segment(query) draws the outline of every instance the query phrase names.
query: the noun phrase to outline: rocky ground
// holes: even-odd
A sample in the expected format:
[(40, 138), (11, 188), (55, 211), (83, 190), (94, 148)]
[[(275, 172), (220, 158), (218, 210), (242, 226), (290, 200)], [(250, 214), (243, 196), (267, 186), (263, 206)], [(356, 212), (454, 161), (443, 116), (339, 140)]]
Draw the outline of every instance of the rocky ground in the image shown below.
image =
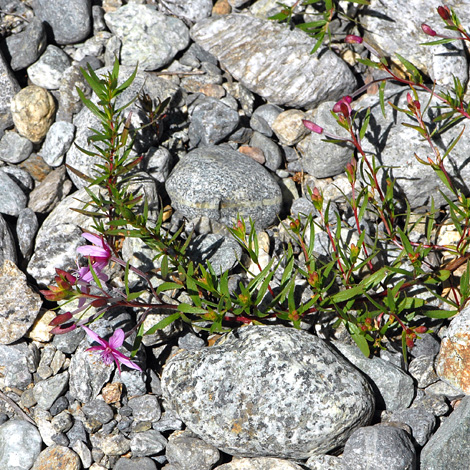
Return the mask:
[[(91, 345), (82, 328), (60, 336), (50, 335), (48, 324), (57, 314), (47, 308), (38, 292), (52, 282), (56, 268), (73, 269), (82, 231), (91, 227), (91, 219), (70, 210), (88, 197), (82, 180), (65, 168), (66, 163), (87, 175), (97, 162), (80, 152), (74, 144), (84, 147), (97, 118), (79, 100), (77, 85), (89, 96), (91, 91), (78, 69), (88, 64), (99, 74), (105, 73), (118, 56), (123, 80), (140, 64), (135, 83), (120, 99), (122, 104), (143, 90), (155, 102), (172, 99), (162, 129), (141, 131), (134, 152), (145, 155), (137, 183), (148, 199), (152, 217), (159, 213), (161, 200), (174, 210), (167, 223), (171, 230), (185, 220), (187, 231), (196, 230), (191, 255), (223, 271), (232, 269), (241, 253), (224, 228), (240, 212), (257, 223), (264, 259), (279, 255), (279, 216), (316, 213), (306, 194), (306, 187), (321, 187), (333, 210), (348, 222), (343, 193), (350, 191), (344, 171), (352, 149), (325, 143), (302, 125), (302, 119), (314, 119), (316, 123), (339, 134), (330, 111), (337, 100), (380, 75), (357, 62), (368, 50), (340, 43), (346, 33), (364, 31), (367, 40), (388, 55), (398, 53), (406, 57), (443, 87), (453, 83), (453, 74), (466, 86), (468, 79), (468, 57), (460, 44), (427, 48), (418, 45), (427, 39), (419, 27), (424, 21), (438, 30), (437, 0), (371, 0), (368, 10), (340, 1), (340, 8), (359, 21), (362, 30), (351, 30), (350, 22), (334, 21), (335, 45), (310, 56), (314, 41), (299, 30), (266, 20), (280, 9), (274, 0), (147, 0), (0, 0), (1, 42), (0, 65), (0, 468), (11, 470), (47, 469), (186, 470), (344, 470), (467, 469), (470, 455), (469, 345), (470, 307), (450, 322), (433, 322), (433, 332), (419, 338), (406, 366), (398, 349), (391, 347), (370, 360), (340, 334), (334, 339), (323, 333), (275, 326), (247, 326), (215, 343), (202, 332), (175, 324), (145, 338), (136, 360), (144, 372), (124, 368), (122, 375), (85, 350)], [(426, 143), (417, 139), (401, 114), (382, 115), (374, 86), (353, 103), (354, 109), (372, 108), (371, 128), (363, 140), (367, 150), (377, 154), (382, 164), (390, 166), (401, 195), (417, 210), (427, 207), (433, 196), (437, 206), (445, 202), (438, 189), (445, 189), (431, 169), (418, 163), (413, 154), (426, 155)], [(449, 171), (465, 190), (470, 174), (468, 132), (464, 134), (450, 156)], [(125, 241), (122, 257), (148, 273), (154, 254), (137, 242)], [(130, 312), (118, 311), (93, 325), (102, 338), (119, 328), (131, 329), (133, 318)], [(394, 85), (388, 88), (387, 99), (405, 107), (407, 88)], [(464, 20), (470, 17), (470, 1), (446, 1)], [(320, 231), (315, 240), (316, 252), (328, 256), (331, 249)], [(149, 119), (134, 102), (132, 124), (137, 128)], [(461, 128), (452, 128), (439, 141), (443, 150), (459, 133)], [(146, 319), (149, 328), (165, 315), (157, 312)]]

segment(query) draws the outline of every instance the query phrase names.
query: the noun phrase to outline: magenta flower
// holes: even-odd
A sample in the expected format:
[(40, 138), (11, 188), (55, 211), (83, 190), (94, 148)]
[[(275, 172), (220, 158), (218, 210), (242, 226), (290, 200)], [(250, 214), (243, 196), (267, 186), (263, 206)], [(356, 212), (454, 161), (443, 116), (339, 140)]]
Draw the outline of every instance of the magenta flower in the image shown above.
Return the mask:
[(352, 101), (352, 97), (350, 96), (345, 96), (342, 98), (334, 105), (333, 110), (336, 114), (337, 113), (341, 112), (347, 119), (352, 113), (352, 109), (350, 105)]
[(359, 36), (350, 34), (345, 37), (345, 42), (347, 43), (354, 44), (354, 43), (358, 44), (362, 44), (363, 42), (363, 38)]
[(142, 369), (136, 364), (123, 354), (116, 350), (121, 347), (125, 337), (123, 329), (117, 329), (110, 338), (108, 343), (93, 331), (86, 326), (82, 326), (90, 338), (92, 338), (95, 342), (99, 343), (99, 346), (93, 346), (87, 349), (87, 351), (100, 351), (101, 359), (107, 366), (111, 365), (113, 361), (116, 363), (119, 373), (121, 373), (120, 363), (121, 363), (127, 366), (127, 367), (141, 371)]
[[(108, 280), (108, 276), (101, 271), (107, 266), (108, 262), (112, 255), (112, 250), (103, 237), (99, 237), (90, 233), (83, 233), (82, 236), (94, 244), (77, 247), (77, 252), (81, 253), (82, 255), (90, 257), (96, 275), (102, 280), (106, 282)], [(89, 283), (93, 278), (92, 274), (89, 267), (86, 266), (79, 269), (78, 272), (80, 279)]]

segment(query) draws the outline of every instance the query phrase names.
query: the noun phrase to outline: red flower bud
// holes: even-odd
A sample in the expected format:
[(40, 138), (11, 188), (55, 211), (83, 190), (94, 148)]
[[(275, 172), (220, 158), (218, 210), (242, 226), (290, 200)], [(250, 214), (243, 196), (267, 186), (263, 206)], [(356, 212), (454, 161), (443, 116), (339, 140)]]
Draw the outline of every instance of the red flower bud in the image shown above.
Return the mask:
[(451, 20), (451, 13), (449, 7), (445, 6), (439, 6), (437, 10), (440, 17), (445, 21)]
[(74, 323), (67, 323), (62, 325), (54, 327), (50, 332), (50, 333), (55, 335), (67, 333), (76, 329), (76, 324)]
[(426, 34), (433, 37), (436, 36), (437, 33), (428, 25), (424, 23), (422, 25), (421, 23), (421, 28), (425, 34)]
[(345, 40), (345, 43), (353, 44), (353, 43), (357, 44), (361, 44), (363, 42), (363, 38), (359, 36), (350, 34), (352, 35), (346, 35), (344, 42)]
[(419, 326), (415, 328), (415, 332), (419, 334), (425, 333), (428, 329), (426, 326)]

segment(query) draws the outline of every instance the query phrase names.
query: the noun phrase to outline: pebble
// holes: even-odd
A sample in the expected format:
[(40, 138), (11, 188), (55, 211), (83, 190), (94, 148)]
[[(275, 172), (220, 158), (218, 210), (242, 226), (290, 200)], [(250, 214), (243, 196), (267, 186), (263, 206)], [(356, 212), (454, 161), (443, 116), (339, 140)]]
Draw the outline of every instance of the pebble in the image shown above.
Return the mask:
[(11, 470), (28, 470), (32, 467), (41, 451), (42, 442), (41, 437), (35, 426), (25, 421), (17, 420), (9, 420), (0, 426), (0, 468)]
[(0, 213), (8, 215), (17, 216), (26, 207), (27, 197), (22, 190), (4, 171), (0, 171)]
[(33, 251), (34, 239), (39, 227), (39, 223), (35, 212), (29, 208), (25, 208), (19, 212), (16, 228), (16, 232), (19, 248), (22, 255), (25, 259), (29, 259)]
[(0, 141), (0, 160), (7, 163), (16, 164), (25, 160), (29, 157), (33, 150), (33, 143), (26, 138), (21, 136), (15, 132), (6, 132)]
[(47, 46), (46, 30), (43, 22), (36, 17), (35, 16), (22, 32), (6, 37), (5, 44), (11, 59), (10, 66), (13, 71), (23, 70), (35, 62), (43, 52)]
[(46, 89), (50, 90), (59, 89), (63, 75), (66, 69), (70, 66), (71, 62), (69, 56), (58, 47), (51, 45), (49, 45), (40, 57), (38, 61), (33, 64), (27, 69), (28, 77), (33, 84)]
[(40, 453), (31, 470), (60, 470), (64, 468), (68, 470), (80, 470), (81, 465), (79, 456), (72, 450), (66, 447), (58, 445), (52, 445), (44, 450)]
[(206, 216), (226, 224), (233, 224), (239, 214), (247, 220), (251, 217), (259, 228), (263, 228), (274, 222), (281, 207), (281, 192), (279, 187), (272, 177), (265, 169), (248, 157), (232, 150), (212, 147), (195, 149), (190, 153), (175, 166), (166, 183), (166, 189), (172, 200), (174, 207), (179, 210), (189, 219), (202, 216)]
[(40, 143), (44, 138), (53, 122), (56, 106), (52, 95), (45, 89), (35, 85), (31, 85), (24, 88), (14, 96), (11, 105), (11, 110), (14, 123), (19, 134), (25, 137), (34, 143)]

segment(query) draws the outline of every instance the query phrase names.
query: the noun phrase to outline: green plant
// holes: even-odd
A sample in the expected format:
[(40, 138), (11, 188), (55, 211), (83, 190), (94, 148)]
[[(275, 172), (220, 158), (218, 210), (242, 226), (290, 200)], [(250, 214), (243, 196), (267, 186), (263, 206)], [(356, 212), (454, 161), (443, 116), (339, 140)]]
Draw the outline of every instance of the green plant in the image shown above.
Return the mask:
[[(201, 330), (224, 332), (244, 324), (279, 323), (301, 328), (335, 319), (333, 329), (343, 325), (366, 356), (386, 342), (400, 337), (404, 356), (417, 337), (427, 331), (426, 318), (441, 319), (450, 317), (462, 309), (470, 298), (468, 252), (470, 227), (470, 199), (455, 187), (445, 167), (445, 159), (457, 141), (441, 156), (423, 117), (423, 110), (417, 90), (422, 90), (440, 101), (447, 110), (436, 119), (452, 120), (469, 117), (459, 81), (453, 93), (437, 93), (432, 85), (428, 86), (415, 66), (402, 57), (397, 57), (410, 74), (407, 78), (398, 77), (390, 68), (387, 60), (380, 57), (378, 62), (367, 60), (366, 64), (386, 70), (390, 77), (381, 80), (380, 93), (381, 106), (385, 108), (384, 87), (388, 79), (410, 86), (406, 108), (395, 108), (416, 121), (410, 125), (428, 143), (435, 157), (419, 161), (433, 169), (453, 196), (445, 195), (452, 224), (461, 236), (456, 246), (439, 246), (434, 241), (439, 211), (433, 205), (426, 214), (415, 217), (408, 204), (403, 212), (394, 197), (394, 180), (388, 176), (383, 187), (379, 182), (379, 172), (388, 171), (364, 151), (362, 141), (369, 125), (370, 111), (366, 112), (359, 126), (359, 114), (352, 108), (352, 96), (341, 99), (331, 110), (339, 125), (348, 131), (348, 138), (337, 137), (310, 121), (303, 122), (311, 131), (323, 134), (330, 142), (346, 141), (356, 149), (345, 170), (352, 190), (347, 200), (356, 226), (348, 229), (339, 213), (331, 211), (330, 203), (316, 187), (308, 193), (318, 216), (292, 217), (282, 222), (280, 228), (285, 234), (282, 253), (273, 256), (265, 266), (261, 266), (258, 236), (253, 223), (239, 218), (229, 230), (259, 272), (251, 273), (244, 263), (238, 265), (247, 271), (246, 279), (232, 287), (229, 272), (216, 273), (210, 263), (196, 265), (186, 253), (192, 234), (184, 238), (183, 226), (173, 234), (164, 222), (162, 210), (156, 223), (149, 223), (147, 200), (139, 210), (143, 195), (129, 193), (128, 184), (142, 157), (129, 158), (132, 142), (128, 118), (123, 118), (127, 105), (116, 109), (115, 98), (132, 84), (136, 71), (122, 84), (118, 85), (119, 66), (117, 60), (112, 71), (101, 79), (90, 69), (81, 71), (99, 99), (97, 106), (81, 94), (82, 101), (100, 120), (102, 127), (89, 140), (95, 151), (81, 149), (88, 155), (101, 158), (94, 178), (76, 172), (89, 183), (90, 204), (79, 212), (94, 218), (94, 228), (101, 236), (85, 235), (96, 246), (82, 252), (88, 256), (89, 264), (75, 275), (58, 270), (56, 285), (43, 292), (48, 300), (79, 299), (79, 309), (58, 316), (54, 322), (55, 334), (90, 323), (118, 305), (136, 310), (136, 325), (137, 337), (133, 351), (135, 355), (144, 334), (151, 334), (179, 319)], [(156, 252), (153, 279), (119, 258), (120, 239), (136, 236)], [(106, 290), (102, 271), (104, 259), (122, 265), (125, 289), (122, 293)], [(330, 257), (319, 257), (315, 252), (315, 235), (318, 231), (327, 234), (331, 249)], [(145, 332), (142, 326), (149, 312), (169, 309), (175, 311)], [(413, 293), (418, 286), (448, 305), (447, 309), (435, 309)], [(453, 259), (441, 267), (428, 261), (431, 252), (452, 253)], [(129, 270), (138, 275), (147, 283), (144, 290), (134, 292), (128, 285)], [(176, 305), (163, 301), (164, 293), (184, 292), (187, 296)], [(413, 242), (412, 232), (419, 223), (425, 223), (425, 242)], [(388, 265), (380, 261), (382, 250), (397, 249), (394, 257)], [(365, 216), (377, 225), (370, 236), (361, 228)], [(442, 296), (442, 285), (449, 282), (455, 295), (453, 299)], [(467, 267), (459, 282), (453, 275), (454, 269), (467, 263)], [(343, 230), (354, 231), (354, 242), (344, 242)], [(85, 317), (84, 313), (90, 305), (99, 309), (90, 317)], [(446, 23), (455, 22), (454, 13), (446, 10)], [(351, 43), (363, 41), (354, 35), (346, 40)], [(146, 292), (151, 294), (151, 301), (142, 301)], [(91, 191), (91, 186), (98, 186), (102, 191)], [(161, 115), (161, 109), (151, 117)]]

